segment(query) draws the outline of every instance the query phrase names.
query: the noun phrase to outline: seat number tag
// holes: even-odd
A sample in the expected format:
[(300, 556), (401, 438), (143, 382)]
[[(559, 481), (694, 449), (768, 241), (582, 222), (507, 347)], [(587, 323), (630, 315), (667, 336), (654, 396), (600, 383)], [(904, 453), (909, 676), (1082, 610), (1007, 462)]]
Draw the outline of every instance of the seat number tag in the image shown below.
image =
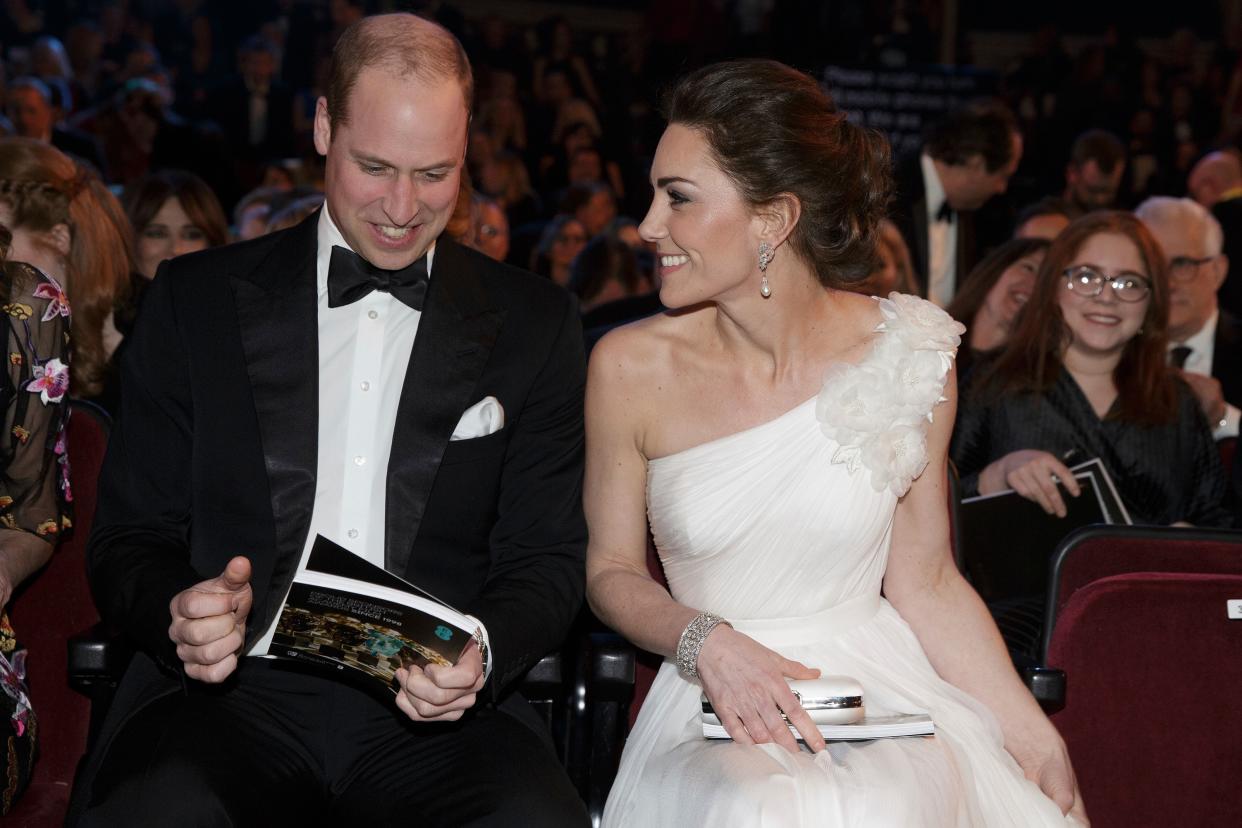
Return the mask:
[(1232, 599), (1227, 601), (1227, 614), (1229, 619), (1238, 620), (1242, 620), (1242, 599)]

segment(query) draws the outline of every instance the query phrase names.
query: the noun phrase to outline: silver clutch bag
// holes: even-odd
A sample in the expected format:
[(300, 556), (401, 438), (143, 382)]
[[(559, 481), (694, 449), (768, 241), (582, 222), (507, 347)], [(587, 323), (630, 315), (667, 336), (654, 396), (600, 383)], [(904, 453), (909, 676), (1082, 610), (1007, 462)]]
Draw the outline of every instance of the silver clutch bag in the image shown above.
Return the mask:
[[(836, 725), (857, 723), (865, 717), (862, 685), (851, 677), (837, 675), (805, 680), (789, 680), (791, 689), (810, 718), (817, 725)], [(719, 726), (720, 722), (707, 698), (702, 696), (702, 723)]]

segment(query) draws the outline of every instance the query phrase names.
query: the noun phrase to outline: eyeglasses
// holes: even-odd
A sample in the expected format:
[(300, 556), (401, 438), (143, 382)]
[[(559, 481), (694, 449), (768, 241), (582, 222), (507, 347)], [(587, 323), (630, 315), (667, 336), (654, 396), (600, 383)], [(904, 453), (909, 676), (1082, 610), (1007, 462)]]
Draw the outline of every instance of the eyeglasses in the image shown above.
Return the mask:
[(1187, 283), (1192, 281), (1197, 277), (1200, 267), (1216, 259), (1216, 255), (1199, 258), (1175, 257), (1169, 263), (1169, 275), (1171, 280), (1180, 283)]
[(1146, 298), (1151, 291), (1151, 282), (1147, 279), (1131, 272), (1122, 272), (1109, 278), (1090, 266), (1082, 265), (1069, 268), (1064, 271), (1068, 289), (1074, 293), (1086, 297), (1095, 297), (1101, 294), (1106, 282), (1110, 285), (1115, 296), (1120, 300), (1126, 302), (1139, 302)]

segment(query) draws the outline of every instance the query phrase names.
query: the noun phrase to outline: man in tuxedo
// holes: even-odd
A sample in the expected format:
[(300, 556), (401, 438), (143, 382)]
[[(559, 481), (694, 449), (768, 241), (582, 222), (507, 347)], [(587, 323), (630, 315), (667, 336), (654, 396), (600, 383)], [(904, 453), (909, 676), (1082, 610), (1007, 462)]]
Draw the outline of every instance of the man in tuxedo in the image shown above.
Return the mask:
[(1242, 163), (1235, 149), (1208, 153), (1193, 167), (1188, 178), (1188, 189), (1192, 198), (1211, 211), (1220, 224), (1224, 234), (1224, 252), (1240, 271), (1230, 270), (1218, 295), (1221, 306), (1235, 315), (1242, 315)]
[(293, 129), (294, 100), (292, 92), (276, 78), (278, 56), (276, 45), (262, 36), (254, 36), (244, 41), (239, 54), (240, 72), (237, 78), (211, 93), (207, 105), (208, 111), (224, 133), (234, 158), (239, 162), (239, 171), (245, 188), (257, 185), (264, 165), (276, 159), (291, 157), (297, 153)]
[(1196, 395), (1217, 439), (1238, 436), (1242, 391), (1242, 321), (1218, 306), (1217, 294), (1229, 269), (1229, 259), (1222, 252), (1222, 230), (1216, 219), (1201, 205), (1189, 199), (1151, 197), (1134, 211), (1160, 244), (1169, 263), (1170, 311), (1168, 331), (1171, 363), (1180, 369), (1183, 377)]
[(922, 295), (943, 307), (947, 305), (984, 251), (1008, 237), (1012, 216), (1001, 216), (1003, 209), (997, 206), (981, 210), (993, 197), (1003, 194), (1022, 157), (1022, 138), (1014, 116), (1000, 103), (978, 102), (954, 111), (931, 127), (920, 153), (900, 161), (895, 172), (895, 190), (891, 217), (909, 247)]
[[(314, 140), (326, 160), (326, 207), (293, 229), (165, 263), (148, 293), (123, 365), (125, 399), (101, 477), (99, 506), (88, 554), (89, 575), (102, 614), (138, 646), (91, 759), (78, 781), (70, 825), (345, 824), (582, 825), (588, 817), (529, 708), (511, 689), (528, 668), (563, 639), (581, 601), (586, 532), (581, 510), (584, 365), (580, 325), (572, 300), (556, 286), (455, 244), (442, 234), (458, 199), (472, 88), (471, 70), (457, 39), (433, 23), (403, 14), (366, 18), (345, 32), (334, 48), (331, 82), (315, 113)], [(457, 664), (399, 671), (396, 699), (374, 697), (345, 682), (263, 659), (283, 598), (318, 534), (411, 581), (476, 619), (479, 629)]]

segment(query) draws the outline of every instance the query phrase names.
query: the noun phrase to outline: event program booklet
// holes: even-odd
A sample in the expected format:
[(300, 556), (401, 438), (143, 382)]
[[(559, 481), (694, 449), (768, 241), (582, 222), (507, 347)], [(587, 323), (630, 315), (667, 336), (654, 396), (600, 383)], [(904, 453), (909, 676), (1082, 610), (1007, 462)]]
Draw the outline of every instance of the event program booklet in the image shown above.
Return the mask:
[(429, 663), (453, 665), (476, 633), (478, 625), (464, 614), (409, 583), (323, 537), (317, 535), (305, 569), (295, 576), (279, 618), (268, 654), (338, 671), (342, 675), (396, 692), (395, 673), (400, 667), (419, 668)]
[[(934, 723), (927, 714), (897, 714), (888, 716), (869, 716), (856, 723), (833, 725), (816, 725), (824, 740), (846, 741), (898, 737), (934, 735)], [(729, 739), (728, 734), (715, 716), (705, 711), (702, 717), (703, 737), (710, 739)], [(797, 730), (791, 725), (789, 729), (796, 739), (803, 740)]]
[(1065, 518), (1049, 515), (1036, 503), (1011, 490), (963, 499), (959, 509), (960, 542), (965, 552), (967, 569), (975, 586), (985, 601), (1007, 596), (1040, 594), (1046, 587), (1049, 561), (1059, 542), (1073, 530), (1091, 524), (1131, 524), (1131, 519), (1110, 476), (1099, 459), (1095, 458), (1071, 467), (1081, 491), (1078, 497), (1069, 496), (1063, 483), (1058, 483), (1067, 511)]

